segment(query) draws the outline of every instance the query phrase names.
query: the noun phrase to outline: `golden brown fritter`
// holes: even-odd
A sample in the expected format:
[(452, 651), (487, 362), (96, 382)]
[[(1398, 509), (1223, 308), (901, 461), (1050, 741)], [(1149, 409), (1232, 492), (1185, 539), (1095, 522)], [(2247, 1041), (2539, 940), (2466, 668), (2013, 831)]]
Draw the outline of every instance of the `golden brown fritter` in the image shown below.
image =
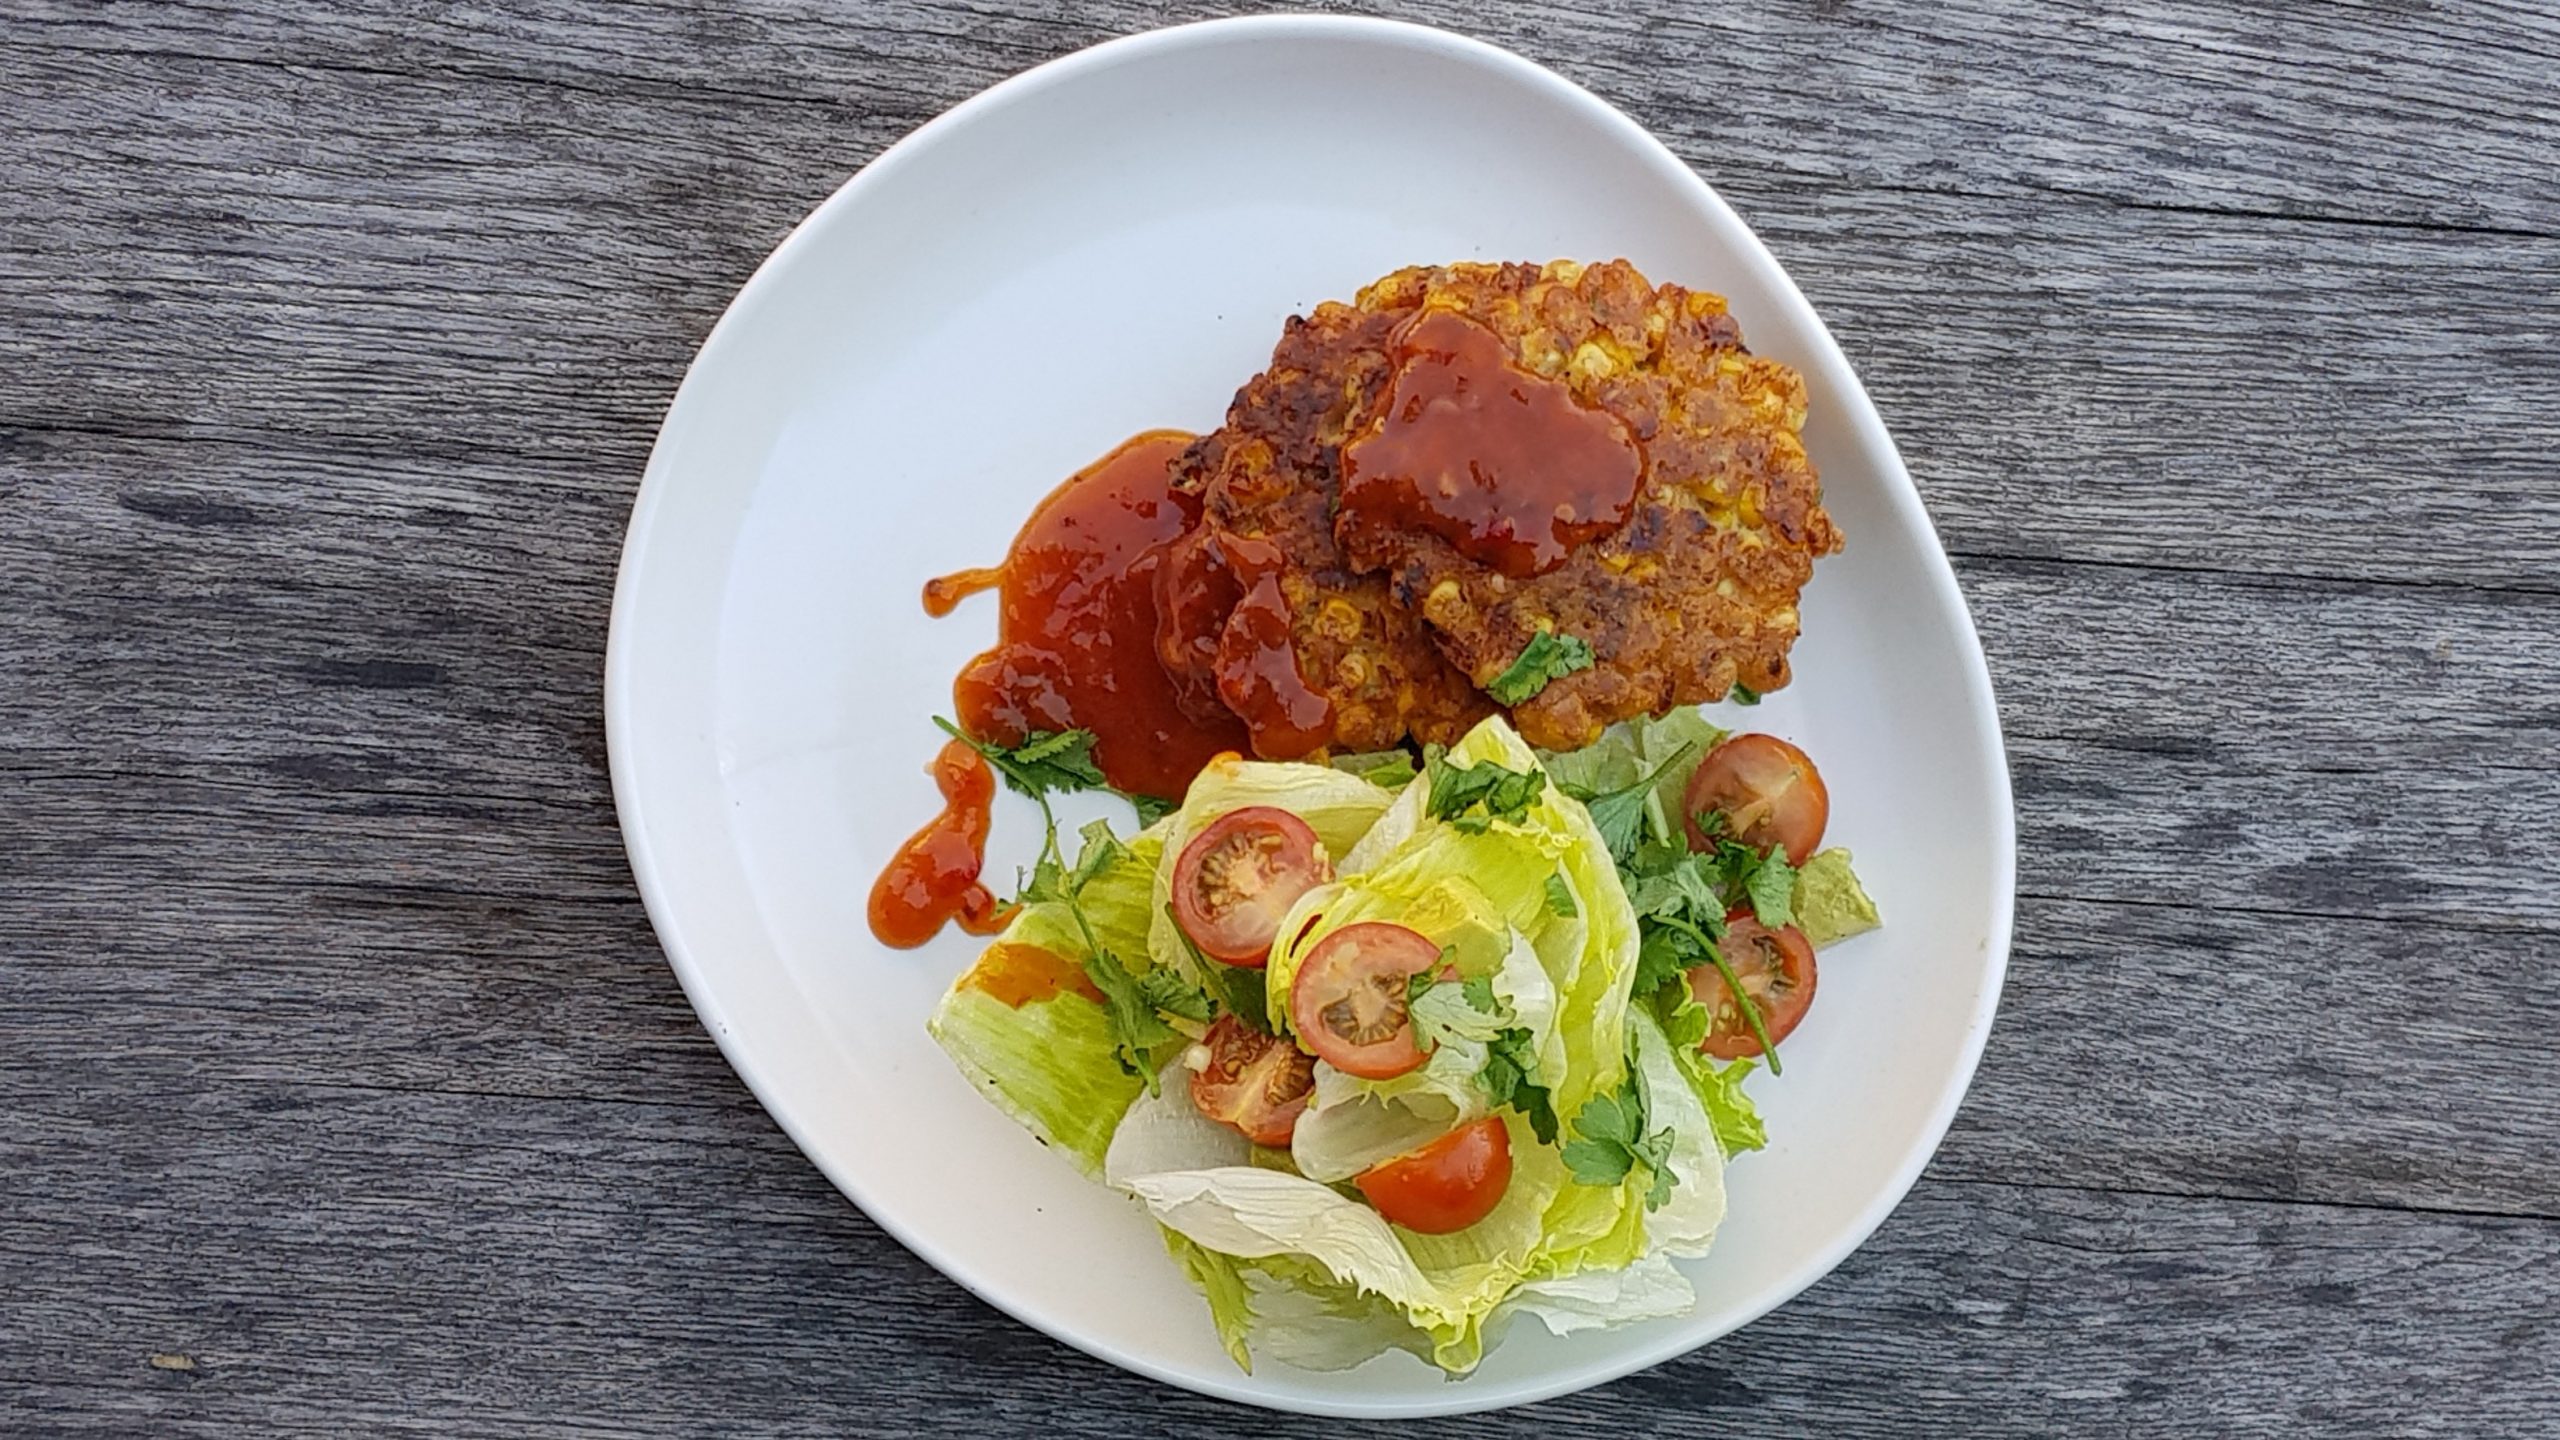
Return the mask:
[[(1820, 483), (1800, 440), (1807, 392), (1793, 368), (1749, 354), (1721, 296), (1666, 285), (1656, 288), (1623, 260), (1598, 265), (1461, 265), (1396, 272), (1361, 293), (1359, 307), (1379, 317), (1451, 309), (1493, 330), (1522, 370), (1563, 381), (1580, 401), (1614, 416), (1644, 447), (1644, 472), (1625, 522), (1534, 577), (1520, 578), (1462, 554), (1443, 536), (1415, 528), (1345, 535), (1354, 568), (1390, 574), (1397, 597), (1427, 617), (1440, 650), (1480, 685), (1495, 680), (1543, 628), (1580, 636), (1597, 652), (1594, 668), (1560, 678), (1512, 711), (1523, 736), (1546, 749), (1578, 749), (1615, 720), (1724, 697), (1736, 682), (1763, 692), (1788, 683), (1787, 653), (1799, 629), (1797, 600), (1818, 556), (1838, 551), (1842, 540), (1820, 502)], [(1373, 403), (1352, 417), (1355, 432), (1381, 423)]]
[[(1327, 302), (1305, 317), (1292, 317), (1267, 369), (1238, 391), (1223, 428), (1202, 437), (1174, 466), (1174, 483), (1203, 496), (1205, 544), (1190, 546), (1169, 566), (1159, 651), (1180, 690), (1195, 696), (1213, 692), (1246, 722), (1260, 755), (1291, 759), (1327, 745), (1338, 751), (1382, 750), (1410, 736), (1451, 743), (1493, 707), (1432, 644), (1417, 613), (1393, 597), (1383, 576), (1354, 574), (1335, 543), (1332, 512), (1341, 445), (1350, 421), (1387, 378), (1386, 339), (1399, 316)], [(1213, 633), (1203, 621), (1223, 610)]]
[[(1749, 353), (1720, 296), (1649, 283), (1630, 264), (1466, 265), (1401, 270), (1364, 289), (1353, 306), (1328, 303), (1290, 322), (1268, 370), (1239, 391), (1223, 428), (1199, 440), (1175, 467), (1175, 483), (1203, 496), (1205, 534), (1177, 580), (1160, 651), (1186, 693), (1216, 696), (1244, 717), (1264, 755), (1381, 748), (1405, 737), (1449, 741), (1494, 707), (1483, 692), (1543, 629), (1581, 637), (1597, 660), (1511, 709), (1523, 736), (1546, 749), (1578, 749), (1618, 719), (1786, 684), (1800, 591), (1817, 557), (1840, 548), (1799, 436), (1807, 403), (1800, 375)], [(1524, 410), (1488, 403), (1443, 411), (1394, 507), (1380, 508), (1382, 465), (1414, 459), (1389, 428), (1391, 407), (1410, 424), (1451, 392), (1428, 393), (1423, 336), (1482, 351), (1474, 383), (1508, 387)], [(1519, 470), (1522, 445), (1547, 449), (1545, 474)], [(1455, 349), (1431, 356), (1467, 372)]]

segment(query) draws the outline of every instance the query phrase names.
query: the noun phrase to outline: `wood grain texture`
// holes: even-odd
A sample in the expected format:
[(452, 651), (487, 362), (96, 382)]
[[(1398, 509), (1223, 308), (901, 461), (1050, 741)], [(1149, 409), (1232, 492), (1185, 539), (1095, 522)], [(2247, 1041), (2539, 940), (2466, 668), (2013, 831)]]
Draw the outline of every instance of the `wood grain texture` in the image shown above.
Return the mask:
[[(710, 320), (765, 251), (834, 184), (924, 112), (843, 112), (726, 96), (607, 94), (444, 77), (277, 69), (181, 56), (17, 51), (0, 40), (0, 86), (29, 96), (35, 123), (0, 175), (24, 203), (0, 219), (0, 250), (23, 283), (0, 291), (0, 357), (21, 380), (16, 423), (270, 444), (283, 437), (397, 457), (509, 454), (636, 469), (663, 404)], [(1958, 551), (2560, 591), (2560, 499), (2542, 466), (2560, 442), (2560, 283), (2560, 240), (2285, 221), (2232, 221), (2069, 198), (1918, 194), (1735, 174), (1695, 147), (1688, 152), (1766, 234), (1862, 364)], [(347, 117), (316, 136), (302, 115)]]
[[(0, 1375), (0, 1400), (60, 1433), (337, 1435), (354, 1429), (503, 1434), (1217, 1434), (1338, 1435), (1341, 1423), (1263, 1416), (1149, 1386), (1001, 1321), (855, 1216), (743, 1097), (716, 1109), (379, 1093), (272, 1084), (246, 1096), (133, 1070), (99, 1093), (1, 1094), (10, 1173), (39, 1182), (33, 1202), (0, 1215), (0, 1263), (25, 1269), (10, 1308), (26, 1327)], [(2546, 1301), (2560, 1273), (2560, 1225), (2545, 1221), (1930, 1181), (1907, 1201), (1877, 1238), (1804, 1297), (1726, 1342), (1607, 1389), (1485, 1420), (1416, 1422), (1400, 1434), (1899, 1434), (1922, 1422), (1970, 1435), (2257, 1433), (2527, 1434), (2560, 1400), (2560, 1333)], [(150, 1355), (185, 1355), (188, 1372), (152, 1368)]]
[[(718, 310), (780, 234), (872, 153), (968, 92), (1089, 40), (1218, 7), (936, 3), (97, 4), (19, 0), (0, 34), (0, 679), (0, 1434), (1338, 1433), (1149, 1387), (1021, 1329), (933, 1274), (838, 1199), (729, 1076), (657, 954), (613, 828), (598, 710), (612, 563), (657, 416)], [(1394, 8), (1522, 48), (1632, 110), (1736, 201), (1823, 311), (1894, 426), (1957, 561), (1999, 684), (2021, 811), (2021, 919), (2001, 1028), (1931, 1174), (1876, 1239), (1808, 1295), (1708, 1351), (1585, 1396), (1422, 1434), (2539, 1434), (2560, 1414), (2560, 896), (2560, 93), (2560, 24), (2538, 6), (1918, 6), (1869, 0), (1705, 11), (1425, 3)]]
[[(1704, 9), (1426, 1), (1382, 8), (1520, 49), (1642, 114), (1709, 169), (1914, 190), (2083, 195), (2138, 204), (2560, 233), (2560, 179), (2549, 164), (2560, 108), (2548, 82), (2560, 28), (2548, 8), (2523, 3), (2298, 7), (2277, 17), (2211, 4), (2058, 5), (1798, 3)], [(1377, 12), (1381, 6), (1104, 2), (1066, 7), (1011, 0), (961, 6), (922, 0), (843, 6), (820, 0), (693, 0), (634, 8), (586, 0), (532, 0), (500, 10), (450, 2), (346, 13), (333, 5), (39, 1), (21, 5), (25, 32), (45, 49), (77, 55), (144, 53), (275, 64), (536, 82), (564, 91), (703, 95), (831, 107), (939, 109), (1020, 68), (1113, 36), (1171, 23), (1262, 9)]]

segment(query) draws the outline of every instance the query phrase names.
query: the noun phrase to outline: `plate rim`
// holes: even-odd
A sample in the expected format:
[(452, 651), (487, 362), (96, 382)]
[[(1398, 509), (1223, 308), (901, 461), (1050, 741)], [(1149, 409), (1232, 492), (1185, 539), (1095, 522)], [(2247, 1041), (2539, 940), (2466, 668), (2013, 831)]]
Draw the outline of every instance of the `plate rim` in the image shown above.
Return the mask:
[[(801, 1154), (865, 1217), (952, 1282), (1013, 1320), (1109, 1365), (1200, 1395), (1281, 1412), (1356, 1419), (1389, 1419), (1477, 1413), (1577, 1394), (1689, 1353), (1751, 1324), (1805, 1292), (1875, 1235), (1935, 1158), (1978, 1070), (2005, 984), (2013, 936), (2016, 893), (2016, 813), (2005, 737), (1980, 635), (1939, 533), (1871, 396), (1818, 312), (1757, 234), (1705, 179), (1649, 130), (1604, 98), (1540, 63), (1496, 44), (1430, 25), (1375, 17), (1298, 13), (1207, 19), (1120, 36), (1048, 60), (979, 90), (900, 137), (844, 181), (790, 230), (741, 285), (701, 344), (664, 413), (634, 500), (618, 562), (608, 627), (603, 694), (610, 784), (626, 856), (653, 932), (688, 1001), (732, 1070)], [(939, 136), (1034, 93), (1151, 52), (1254, 34), (1416, 47), (1473, 63), (1584, 114), (1708, 211), (1722, 215), (1775, 279), (1780, 302), (1797, 307), (1816, 354), (1834, 362), (1856, 398), (1850, 419), (1874, 430), (1861, 447), (1882, 458), (1876, 479), (1897, 517), (1926, 535), (1935, 563), (1929, 583), (1960, 623), (1967, 697), (1985, 718), (1993, 833), (1993, 903), (1986, 930), (1984, 975), (1951, 1079), (1923, 1124), (1924, 1139), (1845, 1231), (1730, 1324), (1702, 1335), (1679, 1331), (1604, 1353), (1582, 1367), (1501, 1391), (1450, 1385), (1445, 1400), (1276, 1396), (1246, 1387), (1247, 1378), (1197, 1375), (1025, 1315), (972, 1279), (940, 1249), (875, 1211), (858, 1179), (814, 1150), (725, 1020), (704, 966), (681, 935), (642, 816), (641, 783), (630, 740), (635, 641), (630, 624), (673, 469), (671, 436), (707, 366), (734, 345), (739, 312), (833, 215), (850, 208)]]

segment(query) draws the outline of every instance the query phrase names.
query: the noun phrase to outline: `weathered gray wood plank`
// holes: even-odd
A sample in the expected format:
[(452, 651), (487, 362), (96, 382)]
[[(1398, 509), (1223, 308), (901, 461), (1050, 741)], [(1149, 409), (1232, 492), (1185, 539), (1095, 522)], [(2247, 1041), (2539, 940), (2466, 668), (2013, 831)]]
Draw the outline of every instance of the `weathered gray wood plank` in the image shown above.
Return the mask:
[(150, 53), (506, 79), (617, 93), (689, 93), (935, 111), (1017, 69), (1103, 39), (1172, 22), (1264, 8), (1356, 9), (1443, 25), (1525, 51), (1634, 111), (1718, 174), (1739, 171), (1928, 191), (2093, 195), (2130, 203), (2560, 232), (2560, 182), (2548, 160), (2560, 137), (2560, 103), (2548, 81), (2560, 58), (2560, 27), (2545, 8), (2524, 4), (2325, 6), (2259, 16), (2202, 4), (1790, 3), (1697, 10), (1406, 0), (1383, 6), (1114, 2), (1076, 6), (907, 0), (851, 6), (796, 0), (635, 7), (562, 0), (491, 11), (447, 2), (366, 15), (301, 3), (235, 7), (43, 0), (22, 22), (29, 37), (58, 51)]
[[(351, 1428), (557, 1434), (1127, 1433), (1134, 1413), (1150, 1434), (1337, 1435), (1340, 1424), (1255, 1415), (1158, 1389), (1008, 1325), (869, 1228), (744, 1102), (725, 1110), (348, 1093), (307, 1087), (199, 1088), (178, 1067), (104, 1064), (73, 1090), (0, 1088), (0, 1155), (31, 1200), (0, 1212), (0, 1264), (25, 1327), (0, 1368), (0, 1402), (61, 1433), (340, 1434)], [(1925, 1182), (1872, 1244), (1787, 1309), (1704, 1352), (1604, 1390), (1497, 1418), (1411, 1424), (1423, 1436), (1580, 1431), (1671, 1435), (1897, 1433), (1926, 1428), (1971, 1435), (2261, 1433), (2524, 1434), (2560, 1404), (2560, 1338), (2547, 1303), (2560, 1268), (2560, 1227), (2550, 1222), (2247, 1202), (2184, 1202), (2066, 1189)], [(151, 1355), (186, 1356), (193, 1371), (154, 1369)]]
[[(635, 474), (658, 415), (711, 318), (779, 234), (911, 118), (720, 98), (604, 95), (470, 81), (0, 48), (0, 83), (36, 97), (27, 145), (0, 149), (0, 180), (24, 201), (0, 219), (0, 261), (24, 282), (0, 289), (0, 359), (21, 382), (0, 407), (0, 424), (351, 448), (404, 457), (506, 454), (577, 463), (589, 477)], [(2560, 590), (2560, 284), (2560, 241), (2226, 221), (2084, 203), (1919, 195), (1765, 183), (1732, 186), (1865, 368), (1955, 546), (1974, 552)], [(319, 136), (304, 121), (314, 112), (347, 118)]]
[[(2472, 935), (2431, 924), (2252, 915), (2181, 903), (2137, 906), (2026, 900), (1999, 1017), (1974, 1087), (1931, 1173), (1949, 1178), (2185, 1194), (2560, 1216), (2560, 1068), (2550, 1063), (2550, 1036), (2560, 1031), (2559, 939), (2548, 934)], [(1853, 985), (1864, 961), (1845, 951), (1823, 982)]]

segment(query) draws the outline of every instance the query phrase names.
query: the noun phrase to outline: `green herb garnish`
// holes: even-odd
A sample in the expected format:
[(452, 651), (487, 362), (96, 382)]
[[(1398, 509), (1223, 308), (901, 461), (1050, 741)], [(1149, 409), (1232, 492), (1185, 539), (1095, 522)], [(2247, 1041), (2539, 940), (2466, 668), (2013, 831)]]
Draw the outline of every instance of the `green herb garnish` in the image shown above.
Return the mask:
[(1553, 1145), (1559, 1129), (1549, 1088), (1541, 1083), (1533, 1033), (1522, 1027), (1506, 1027), (1488, 1043), (1488, 1057), (1477, 1079), (1495, 1106), (1509, 1106), (1527, 1117), (1539, 1142)]
[(1096, 739), (1092, 731), (1081, 729), (1058, 732), (1033, 732), (1018, 745), (1008, 747), (971, 736), (948, 719), (936, 715), (933, 722), (948, 734), (977, 750), (1004, 779), (1009, 787), (1045, 804), (1049, 795), (1110, 788), (1091, 755)]
[(1181, 927), (1173, 906), (1168, 902), (1164, 913), (1197, 971), (1204, 977), (1220, 1008), (1250, 1028), (1264, 1034), (1274, 1033), (1268, 1007), (1268, 985), (1264, 969), (1228, 965), (1207, 956)]
[(1728, 697), (1733, 703), (1753, 707), (1761, 702), (1761, 694), (1751, 688), (1737, 681), (1731, 685)]
[(1604, 792), (1589, 792), (1566, 786), (1567, 792), (1584, 803), (1613, 857), (1623, 866), (1630, 862), (1644, 839), (1648, 804), (1661, 777), (1686, 760), (1696, 750), (1695, 742), (1685, 742), (1668, 757), (1628, 785)]
[(1718, 970), (1748, 1027), (1760, 1045), (1774, 1076), (1783, 1075), (1783, 1065), (1765, 1027), (1758, 1005), (1743, 988), (1736, 973), (1718, 945), (1686, 921), (1667, 917), (1657, 917), (1657, 922), (1687, 936)]
[[(1516, 1017), (1495, 993), (1490, 976), (1476, 976), (1458, 982), (1442, 975), (1438, 966), (1407, 978), (1407, 1012), (1413, 1015), (1418, 1033), (1436, 1048), (1440, 1042), (1463, 1034), (1479, 1040), (1486, 1046), (1486, 1057), (1477, 1074), (1476, 1081), (1494, 1107), (1508, 1106), (1525, 1115), (1541, 1143), (1554, 1143), (1558, 1126), (1549, 1091), (1539, 1075), (1534, 1035), (1528, 1029), (1507, 1023)], [(1460, 1017), (1424, 998), (1442, 986), (1455, 986), (1468, 1014)]]
[(1640, 1161), (1651, 1171), (1651, 1184), (1645, 1201), (1649, 1211), (1667, 1203), (1678, 1180), (1668, 1165), (1675, 1136), (1669, 1128), (1646, 1133), (1647, 1115), (1632, 1076), (1617, 1093), (1592, 1097), (1574, 1117), (1573, 1128), (1578, 1137), (1562, 1147), (1561, 1156), (1578, 1183), (1606, 1187), (1622, 1183)]
[(1542, 692), (1551, 681), (1595, 666), (1595, 654), (1585, 639), (1548, 629), (1533, 635), (1513, 663), (1486, 685), (1486, 692), (1497, 702), (1508, 707), (1524, 703)]
[(1577, 918), (1580, 914), (1580, 909), (1569, 885), (1562, 872), (1549, 874), (1545, 883), (1546, 903), (1550, 913), (1561, 918)]
[(1516, 824), (1525, 822), (1528, 810), (1542, 796), (1548, 779), (1542, 770), (1512, 771), (1489, 759), (1472, 766), (1455, 766), (1436, 756), (1429, 765), (1430, 787), (1426, 809), (1431, 818), (1443, 820), (1465, 833), (1483, 834), (1496, 819)]

